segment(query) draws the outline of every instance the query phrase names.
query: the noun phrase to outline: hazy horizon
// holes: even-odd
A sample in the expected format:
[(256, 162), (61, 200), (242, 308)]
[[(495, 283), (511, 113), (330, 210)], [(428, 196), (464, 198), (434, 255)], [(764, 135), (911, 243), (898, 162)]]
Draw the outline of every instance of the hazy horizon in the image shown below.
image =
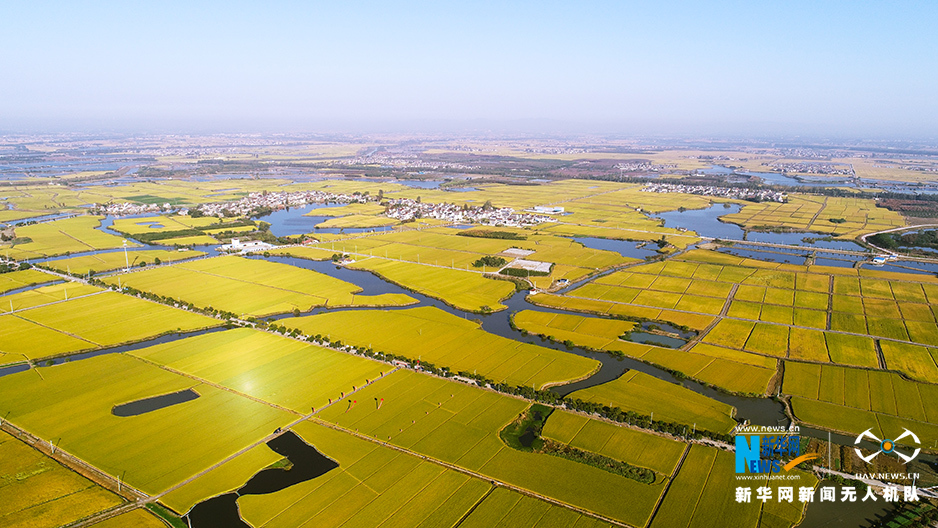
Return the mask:
[(53, 132), (103, 130), (142, 132), (303, 132), (508, 131), (544, 133), (607, 133), (633, 135), (768, 136), (938, 138), (938, 37), (932, 29), (938, 6), (928, 2), (872, 5), (841, 2), (762, 5), (724, 2), (704, 7), (683, 2), (625, 5), (613, 2), (577, 4), (519, 2), (508, 5), (497, 3), (364, 2), (318, 5), (284, 1), (269, 4), (164, 2), (160, 4), (13, 2), (0, 7), (0, 65), (7, 79), (0, 91), (0, 131)]

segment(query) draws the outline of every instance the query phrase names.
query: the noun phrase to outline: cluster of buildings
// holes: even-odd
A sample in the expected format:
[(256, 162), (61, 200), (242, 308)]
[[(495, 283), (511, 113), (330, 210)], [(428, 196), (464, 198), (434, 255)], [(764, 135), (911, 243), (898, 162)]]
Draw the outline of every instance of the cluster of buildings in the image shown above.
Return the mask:
[(313, 203), (334, 203), (338, 204), (363, 203), (377, 199), (366, 194), (339, 194), (321, 191), (299, 191), (297, 192), (272, 192), (252, 193), (247, 197), (234, 201), (201, 204), (188, 209), (166, 203), (162, 205), (132, 203), (128, 202), (101, 204), (93, 204), (90, 211), (94, 214), (102, 214), (118, 216), (165, 212), (177, 212), (181, 214), (189, 214), (191, 210), (197, 210), (205, 216), (249, 216), (259, 210), (279, 210), (288, 207), (301, 206)]
[(726, 198), (752, 200), (777, 202), (781, 203), (787, 201), (787, 193), (769, 190), (732, 187), (725, 187), (656, 183), (650, 183), (641, 189), (645, 192), (668, 193), (680, 193), (711, 196)]
[(853, 176), (854, 172), (852, 168), (848, 166), (840, 164), (809, 162), (795, 162), (781, 163), (777, 162), (769, 164), (767, 163), (762, 164), (769, 166), (771, 169), (785, 173), (823, 174), (824, 175), (840, 175)]
[(334, 203), (339, 204), (364, 203), (377, 199), (365, 194), (338, 194), (324, 191), (270, 192), (251, 193), (246, 197), (236, 201), (203, 204), (193, 207), (206, 216), (224, 216), (226, 209), (229, 216), (249, 216), (256, 211), (267, 209), (275, 210), (306, 205), (314, 203)]
[(469, 207), (446, 203), (423, 203), (409, 199), (390, 200), (386, 216), (404, 221), (420, 218), (427, 218), (438, 219), (456, 223), (475, 223), (496, 226), (519, 227), (531, 226), (547, 222), (555, 222), (556, 220), (543, 214), (517, 213), (511, 208), (477, 207)]
[(333, 166), (346, 166), (377, 165), (387, 168), (408, 169), (427, 170), (443, 170), (466, 171), (478, 169), (480, 167), (462, 163), (424, 160), (412, 154), (382, 154), (371, 154), (343, 160), (335, 160), (329, 163)]
[(121, 203), (95, 204), (91, 207), (90, 212), (97, 215), (125, 216), (152, 213), (169, 212), (176, 209), (170, 204), (166, 203), (162, 205), (152, 204), (142, 204), (126, 202)]
[(624, 162), (617, 164), (614, 168), (624, 172), (658, 172), (670, 169), (676, 168), (676, 165), (672, 164), (656, 164), (646, 161), (632, 161), (628, 162)]

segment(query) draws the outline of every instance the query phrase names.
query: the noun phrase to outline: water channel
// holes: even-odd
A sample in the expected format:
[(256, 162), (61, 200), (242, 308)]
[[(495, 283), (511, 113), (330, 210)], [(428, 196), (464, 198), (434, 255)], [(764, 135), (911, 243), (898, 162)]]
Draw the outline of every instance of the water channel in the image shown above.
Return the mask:
[[(634, 369), (730, 405), (737, 409), (737, 418), (759, 425), (789, 425), (783, 404), (769, 398), (755, 398), (730, 395), (690, 380), (676, 378), (666, 371), (627, 357), (618, 358), (610, 355), (547, 341), (511, 328), (510, 318), (512, 314), (524, 310), (563, 314), (571, 312), (532, 305), (527, 300), (527, 291), (516, 292), (503, 302), (508, 310), (485, 315), (466, 312), (453, 308), (438, 300), (404, 289), (369, 272), (337, 266), (331, 262), (272, 256), (265, 259), (320, 272), (361, 287), (363, 295), (377, 295), (387, 293), (403, 293), (417, 300), (417, 305), (383, 308), (387, 310), (412, 308), (416, 306), (433, 306), (456, 316), (480, 321), (482, 328), (488, 332), (516, 341), (538, 345), (594, 359), (601, 363), (601, 369), (588, 379), (552, 388), (559, 396), (616, 379), (629, 369)], [(677, 211), (659, 214), (667, 227), (684, 227), (707, 236), (741, 239), (744, 233), (738, 226), (719, 221), (718, 217), (738, 210), (738, 205), (727, 208), (721, 205), (699, 210)], [(271, 231), (282, 236), (309, 232), (326, 217), (303, 217), (305, 213), (317, 208), (308, 206), (275, 213), (261, 219), (271, 223)], [(171, 334), (129, 345), (98, 350), (50, 360), (46, 364), (55, 364), (104, 354), (124, 352), (206, 333), (222, 331), (222, 326), (210, 329), (179, 334)], [(227, 511), (237, 516), (236, 499), (238, 493), (244, 494), (247, 486), (238, 492), (221, 496), (199, 504), (188, 515), (194, 526), (216, 526), (198, 520)], [(616, 251), (626, 256), (641, 258), (654, 254), (655, 246), (647, 248), (633, 242), (581, 237), (576, 239), (589, 247)], [(827, 432), (801, 427), (801, 435), (827, 440)], [(831, 434), (832, 441), (841, 445), (853, 445), (855, 438)], [(0, 376), (29, 369), (28, 364), (0, 369)], [(298, 463), (290, 456), (295, 468), (289, 472), (270, 469), (257, 474), (255, 478), (269, 471), (280, 471), (269, 475), (281, 475), (294, 472)], [(114, 219), (108, 217), (99, 229), (122, 236), (110, 229)], [(316, 308), (301, 315), (313, 315), (338, 309)], [(214, 247), (202, 246), (195, 249), (214, 255), (218, 253)], [(115, 249), (73, 254), (69, 257), (123, 250)], [(174, 249), (160, 246), (145, 246), (141, 248), (128, 248), (128, 251), (157, 248)], [(231, 526), (240, 526), (240, 517), (234, 518), (229, 515)], [(567, 291), (597, 277), (594, 277), (560, 290)], [(284, 314), (267, 319), (279, 320), (290, 318), (292, 314)], [(369, 308), (341, 308), (337, 310), (357, 310)], [(934, 463), (934, 457), (925, 457), (926, 462)], [(811, 244), (805, 244), (805, 252), (811, 251)], [(783, 243), (792, 243), (786, 236)], [(576, 314), (586, 317), (598, 317), (585, 314)], [(797, 234), (800, 242), (804, 234)], [(764, 255), (752, 256), (765, 259)]]

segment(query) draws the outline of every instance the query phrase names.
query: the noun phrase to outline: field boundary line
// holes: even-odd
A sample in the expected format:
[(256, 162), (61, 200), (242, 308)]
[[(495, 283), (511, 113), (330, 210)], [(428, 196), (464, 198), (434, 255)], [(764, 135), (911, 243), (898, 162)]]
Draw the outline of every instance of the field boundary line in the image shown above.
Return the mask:
[[(727, 315), (722, 317), (725, 319), (779, 326), (826, 332), (843, 335), (855, 336), (914, 345), (929, 348), (933, 348), (935, 344), (930, 344), (879, 336), (836, 330), (827, 330), (806, 326), (765, 321), (736, 317)], [(668, 311), (713, 317), (718, 317), (718, 315), (679, 309), (675, 308), (668, 308), (615, 301), (562, 294), (549, 294), (557, 296), (616, 304), (644, 308), (648, 308), (663, 311)], [(757, 352), (746, 352), (759, 355), (764, 355)], [(567, 310), (565, 311), (576, 312), (576, 310)], [(771, 356), (765, 355), (769, 357), (777, 358), (777, 356)], [(797, 361), (803, 361), (805, 360), (795, 359)]]
[(90, 343), (96, 347), (101, 348), (102, 346), (101, 344), (68, 332), (66, 331), (50, 327), (44, 324), (23, 317), (19, 315), (12, 315), (16, 318), (36, 325), (50, 330), (56, 332)]
[(18, 312), (22, 312), (42, 307), (49, 306), (66, 302), (87, 297), (104, 293), (111, 290), (105, 289), (100, 289), (102, 290), (78, 296), (65, 300), (65, 299), (32, 306), (24, 308), (15, 309), (11, 312), (4, 312), (0, 313), (0, 315), (4, 315), (13, 314)]
[(539, 499), (554, 505), (569, 509), (586, 516), (621, 527), (632, 528), (629, 524), (605, 516), (580, 507), (569, 504), (553, 498), (500, 480), (490, 476), (467, 469), (457, 465), (434, 458), (390, 443), (346, 428), (318, 418), (314, 418), (310, 420), (318, 424), (383, 446), (390, 449), (442, 466), (446, 468), (490, 483), (495, 487), (500, 486), (533, 498)]
[(665, 498), (667, 495), (670, 488), (677, 476), (691, 448), (691, 443), (686, 443), (680, 459), (673, 470), (671, 475), (668, 479), (668, 482), (658, 499), (646, 525), (647, 526), (651, 526), (663, 503)]
[(454, 524), (452, 528), (458, 528), (494, 491), (498, 487), (494, 485), (490, 485), (490, 487), (484, 495), (474, 503), (470, 509), (461, 516), (459, 520)]

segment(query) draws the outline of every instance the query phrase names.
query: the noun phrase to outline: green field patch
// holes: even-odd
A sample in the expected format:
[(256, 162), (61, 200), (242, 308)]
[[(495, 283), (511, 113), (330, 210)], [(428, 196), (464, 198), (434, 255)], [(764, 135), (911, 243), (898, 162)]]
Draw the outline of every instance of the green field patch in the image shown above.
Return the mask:
[(867, 318), (868, 333), (873, 336), (883, 337), (905, 341), (910, 339), (907, 329), (900, 316), (895, 317), (897, 318), (891, 319), (874, 318), (872, 317)]
[[(786, 290), (774, 288), (767, 288), (764, 300), (764, 304), (772, 304), (786, 306), (793, 306), (794, 302), (794, 290)], [(826, 307), (826, 301), (825, 303), (825, 309)]]
[(867, 327), (865, 317), (861, 315), (833, 312), (830, 318), (830, 329), (836, 331), (863, 334), (867, 334)]
[(838, 295), (836, 294), (832, 296), (832, 311), (842, 313), (863, 315), (864, 311), (862, 298), (858, 297), (843, 295)]
[(795, 292), (794, 305), (797, 308), (804, 308), (820, 310), (827, 310), (829, 297), (826, 293), (817, 293), (799, 290)]

